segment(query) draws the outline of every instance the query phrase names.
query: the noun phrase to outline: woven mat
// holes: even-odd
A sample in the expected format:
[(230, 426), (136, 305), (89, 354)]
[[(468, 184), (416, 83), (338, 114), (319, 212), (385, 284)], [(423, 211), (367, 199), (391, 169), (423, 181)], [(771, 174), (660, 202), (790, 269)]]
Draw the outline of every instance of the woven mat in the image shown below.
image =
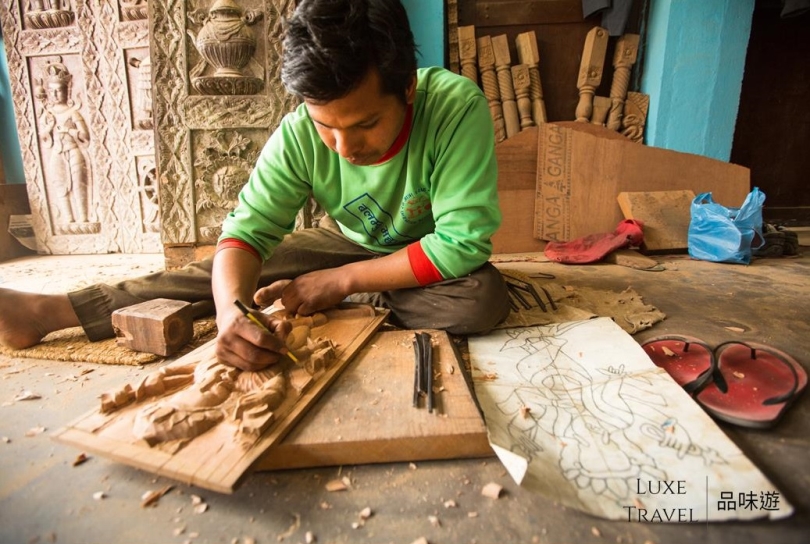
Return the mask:
[[(43, 359), (58, 361), (126, 365), (140, 365), (157, 362), (167, 358), (153, 354), (134, 351), (126, 347), (118, 346), (114, 337), (96, 342), (89, 342), (81, 326), (51, 333), (40, 343), (27, 349), (13, 350), (0, 346), (0, 353), (10, 357)], [(193, 350), (216, 336), (216, 324), (213, 318), (194, 321), (194, 334), (191, 341), (178, 353), (170, 357), (176, 357)]]
[[(665, 319), (666, 315), (654, 306), (644, 302), (642, 297), (630, 287), (620, 292), (582, 287), (571, 287), (547, 280), (535, 279), (522, 272), (511, 269), (500, 269), (506, 281), (515, 280), (520, 284), (530, 283), (546, 305), (546, 312), (529, 295), (522, 296), (529, 307), (517, 303), (507, 319), (496, 328), (506, 328), (532, 326), (583, 320), (599, 317), (610, 317), (627, 332), (631, 334), (644, 330)], [(557, 310), (553, 311), (547, 301), (550, 296), (557, 304)]]

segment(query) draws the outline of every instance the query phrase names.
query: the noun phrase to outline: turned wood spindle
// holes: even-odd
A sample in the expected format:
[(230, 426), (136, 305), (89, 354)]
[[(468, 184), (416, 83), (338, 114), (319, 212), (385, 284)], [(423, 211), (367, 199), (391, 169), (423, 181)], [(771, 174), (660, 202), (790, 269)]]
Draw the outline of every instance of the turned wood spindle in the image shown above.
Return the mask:
[(532, 103), (530, 97), (530, 80), (529, 67), (523, 63), (512, 66), (511, 71), (520, 119), (520, 126), (521, 130), (536, 125), (532, 118)]
[(458, 27), (458, 31), (459, 55), (461, 68), (461, 75), (465, 76), (478, 84), (478, 69), (476, 64), (477, 54), (475, 32), (475, 27), (471, 25), (467, 26)]
[(639, 34), (624, 34), (617, 42), (613, 60), (614, 72), (610, 91), (611, 107), (607, 122), (607, 127), (612, 130), (619, 130), (621, 126), (621, 120), (630, 79), (631, 69), (637, 58), (639, 39)]
[(605, 126), (606, 120), (611, 107), (612, 100), (608, 97), (600, 96), (595, 96), (593, 100), (593, 110), (591, 118), (591, 123), (596, 125)]
[(495, 61), (492, 44), (492, 40), (488, 35), (477, 39), (477, 49), (478, 59), (482, 88), (487, 99), (494, 126), (496, 144), (506, 139), (505, 125), (497, 77), (495, 73)]
[(539, 53), (535, 31), (523, 32), (516, 37), (516, 46), (519, 63), (527, 65), (530, 77), (530, 96), (533, 121), (538, 125), (547, 121), (546, 109), (544, 101), (539, 69)]
[(589, 122), (592, 113), (594, 92), (601, 82), (609, 34), (605, 28), (595, 27), (587, 33), (577, 83), (577, 87), (579, 91), (579, 101), (576, 108), (576, 122)]
[(507, 138), (514, 136), (520, 131), (520, 121), (512, 79), (511, 69), (511, 58), (506, 34), (492, 37), (492, 45), (495, 61), (495, 66), (502, 105)]

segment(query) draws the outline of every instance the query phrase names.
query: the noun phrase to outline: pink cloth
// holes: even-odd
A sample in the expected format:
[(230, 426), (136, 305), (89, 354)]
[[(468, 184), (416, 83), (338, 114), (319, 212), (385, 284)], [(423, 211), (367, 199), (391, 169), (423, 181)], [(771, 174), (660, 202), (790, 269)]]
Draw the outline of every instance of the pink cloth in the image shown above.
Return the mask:
[(551, 260), (567, 264), (585, 264), (599, 261), (615, 250), (630, 246), (639, 246), (643, 240), (643, 223), (637, 220), (628, 219), (620, 222), (615, 230), (611, 233), (592, 234), (569, 242), (548, 242), (543, 253)]

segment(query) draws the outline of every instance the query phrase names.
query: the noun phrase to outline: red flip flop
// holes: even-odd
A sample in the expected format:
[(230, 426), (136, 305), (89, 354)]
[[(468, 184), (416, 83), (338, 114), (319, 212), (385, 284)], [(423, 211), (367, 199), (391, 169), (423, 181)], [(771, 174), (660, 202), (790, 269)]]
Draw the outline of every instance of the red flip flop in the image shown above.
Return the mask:
[(716, 367), (711, 381), (698, 391), (695, 399), (709, 414), (720, 420), (742, 426), (754, 428), (769, 428), (776, 424), (791, 404), (806, 388), (808, 381), (807, 372), (793, 357), (776, 348), (758, 343), (731, 341), (719, 345), (714, 351)]
[(670, 376), (689, 393), (691, 394), (703, 387), (711, 378), (715, 367), (715, 356), (711, 347), (699, 339), (687, 336), (672, 335), (657, 337), (649, 340), (641, 346), (653, 362), (658, 366), (665, 369)]

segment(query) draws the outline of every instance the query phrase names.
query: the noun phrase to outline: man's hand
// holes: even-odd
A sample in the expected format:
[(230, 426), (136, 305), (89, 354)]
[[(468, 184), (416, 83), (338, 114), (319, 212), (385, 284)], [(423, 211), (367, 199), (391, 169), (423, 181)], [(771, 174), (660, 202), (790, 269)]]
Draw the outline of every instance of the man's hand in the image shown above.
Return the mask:
[(262, 307), (272, 305), (274, 301), (281, 299), (284, 309), (292, 314), (309, 315), (338, 305), (351, 292), (346, 286), (347, 275), (345, 270), (338, 268), (334, 268), (307, 273), (293, 280), (279, 280), (257, 291), (253, 300)]
[(264, 324), (268, 330), (264, 330), (244, 316), (234, 305), (232, 309), (218, 309), (217, 324), (219, 331), (216, 344), (216, 356), (220, 362), (248, 371), (257, 371), (277, 363), (283, 354), (287, 352), (285, 340), (290, 331), (291, 327), (289, 323), (255, 311), (253, 315)]

